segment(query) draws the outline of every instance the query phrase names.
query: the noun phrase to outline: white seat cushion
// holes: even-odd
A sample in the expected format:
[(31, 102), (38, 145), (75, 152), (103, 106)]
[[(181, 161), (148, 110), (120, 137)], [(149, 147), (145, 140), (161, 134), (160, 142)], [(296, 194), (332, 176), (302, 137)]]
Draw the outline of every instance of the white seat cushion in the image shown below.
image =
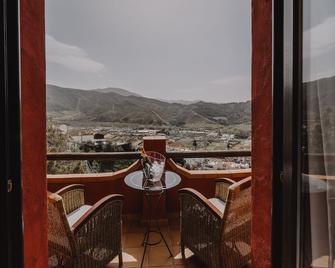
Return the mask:
[(225, 209), (226, 203), (221, 200), (222, 199), (216, 198), (212, 198), (208, 199), (210, 203), (211, 203), (223, 214)]
[(70, 227), (72, 227), (81, 217), (82, 216), (93, 206), (85, 205), (84, 205), (79, 208), (75, 210), (67, 215), (67, 219), (69, 223)]

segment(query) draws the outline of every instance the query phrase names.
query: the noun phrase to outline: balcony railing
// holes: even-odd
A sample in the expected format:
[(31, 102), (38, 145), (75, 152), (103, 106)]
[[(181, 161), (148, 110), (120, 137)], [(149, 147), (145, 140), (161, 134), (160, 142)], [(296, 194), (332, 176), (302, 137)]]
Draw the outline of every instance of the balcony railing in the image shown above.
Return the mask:
[[(125, 160), (140, 159), (140, 152), (110, 152), (88, 153), (68, 153), (47, 153), (47, 160), (51, 160), (55, 161), (62, 160)], [(216, 158), (239, 157), (251, 157), (251, 151), (243, 150), (241, 151), (181, 151), (170, 151), (166, 152), (167, 158), (175, 159), (188, 158)]]
[[(223, 177), (230, 178), (237, 181), (242, 179), (251, 175), (251, 169), (217, 170), (189, 170), (176, 164), (177, 160), (189, 158), (216, 158), (221, 159), (225, 158), (246, 157), (251, 157), (251, 151), (184, 151), (180, 152), (174, 151), (166, 151), (166, 137), (146, 137), (144, 140), (144, 148), (148, 151), (158, 151), (164, 154), (167, 159), (165, 168), (181, 175), (182, 181), (179, 186), (166, 192), (166, 201), (164, 201), (161, 209), (174, 213), (178, 211), (179, 204), (178, 197), (178, 189), (186, 187), (190, 187), (199, 191), (208, 197), (213, 196), (215, 191), (215, 179)], [(126, 175), (141, 168), (140, 162), (136, 161), (128, 167), (114, 172), (82, 174), (63, 174), (47, 175), (48, 190), (52, 192), (57, 190), (66, 185), (79, 183), (85, 185), (86, 198), (89, 203), (93, 203), (105, 196), (111, 193), (119, 193), (127, 196), (124, 206), (124, 213), (139, 213), (146, 209), (142, 207), (143, 200), (141, 193), (128, 188), (124, 183), (124, 179)], [(79, 153), (67, 152), (65, 153), (47, 153), (47, 161), (61, 161), (65, 160), (69, 161), (82, 160), (140, 160), (140, 152), (107, 152)]]

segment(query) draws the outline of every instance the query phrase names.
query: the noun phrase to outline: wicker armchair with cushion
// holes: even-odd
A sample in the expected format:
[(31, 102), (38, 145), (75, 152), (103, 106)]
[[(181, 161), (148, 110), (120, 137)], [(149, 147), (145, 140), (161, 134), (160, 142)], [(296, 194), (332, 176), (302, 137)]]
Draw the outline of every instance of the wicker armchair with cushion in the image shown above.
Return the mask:
[(56, 193), (48, 193), (48, 243), (49, 259), (48, 263), (49, 267), (79, 267), (83, 268), (104, 267), (115, 257), (119, 256), (119, 263), (122, 264), (121, 230), (122, 226), (121, 218), (122, 214), (123, 196), (115, 194), (104, 197), (91, 207), (84, 204), (84, 189), (82, 185), (72, 185), (61, 190)]
[(250, 261), (251, 255), (250, 237), (251, 227), (251, 176), (238, 182), (235, 182), (229, 179), (218, 179), (216, 182), (216, 191), (215, 198), (208, 199), (194, 189), (187, 188), (179, 190), (181, 209), (181, 247), (183, 258), (185, 255), (185, 247), (187, 247), (205, 264), (210, 268), (216, 268), (223, 267), (227, 268), (238, 267), (242, 267)]
[(82, 216), (89, 210), (92, 206), (85, 204), (85, 189), (84, 185), (80, 184), (74, 184), (67, 186), (57, 191), (56, 194), (57, 194), (62, 197), (65, 211), (70, 227), (71, 226)]

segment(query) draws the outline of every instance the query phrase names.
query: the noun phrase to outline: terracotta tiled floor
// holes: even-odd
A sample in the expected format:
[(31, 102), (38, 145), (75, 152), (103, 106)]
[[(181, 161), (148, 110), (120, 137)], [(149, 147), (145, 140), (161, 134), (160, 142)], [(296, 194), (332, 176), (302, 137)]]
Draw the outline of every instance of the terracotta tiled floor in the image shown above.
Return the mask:
[[(206, 267), (188, 250), (186, 250), (186, 259), (183, 260), (180, 253), (179, 242), (180, 235), (179, 228), (179, 222), (177, 217), (171, 216), (168, 220), (168, 226), (166, 223), (161, 224), (161, 230), (174, 256), (170, 257), (167, 249), (162, 240), (159, 245), (152, 246), (148, 246), (143, 267), (171, 267), (180, 268), (184, 267), (193, 268), (201, 268)], [(123, 251), (123, 267), (140, 267), (140, 265), (144, 248), (141, 246), (144, 235), (145, 228), (140, 224), (140, 220), (133, 217), (130, 219), (126, 217), (123, 221), (123, 235), (122, 239)], [(110, 268), (118, 267), (118, 258), (115, 258), (109, 265)], [(159, 235), (154, 233), (150, 235), (150, 241), (158, 241)]]
[[(149, 246), (148, 245), (143, 267), (178, 268), (186, 267), (189, 268), (205, 268), (205, 265), (200, 262), (193, 254), (190, 250), (186, 249), (186, 258), (184, 261), (181, 256), (179, 244), (180, 240), (179, 223), (179, 218), (176, 216), (169, 216), (167, 223), (161, 225), (161, 230), (174, 256), (170, 257), (167, 249), (162, 241), (157, 245), (153, 246)], [(140, 219), (133, 216), (131, 217), (126, 217), (123, 220), (123, 234), (122, 238), (123, 254), (123, 267), (140, 267), (144, 248), (143, 248), (142, 243), (144, 236), (145, 227), (140, 224)], [(116, 258), (107, 267), (112, 268), (119, 267), (118, 262), (118, 258)], [(159, 241), (159, 235), (154, 233), (150, 235), (150, 241)], [(252, 267), (250, 265), (244, 268)]]

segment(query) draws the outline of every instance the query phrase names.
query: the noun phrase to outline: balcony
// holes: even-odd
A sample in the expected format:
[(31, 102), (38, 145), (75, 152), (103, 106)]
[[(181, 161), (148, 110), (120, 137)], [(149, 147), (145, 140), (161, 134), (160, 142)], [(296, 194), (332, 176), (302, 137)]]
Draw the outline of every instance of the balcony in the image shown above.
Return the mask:
[[(162, 199), (156, 214), (161, 224), (163, 233), (173, 253), (173, 258), (169, 257), (168, 251), (164, 246), (163, 242), (155, 246), (149, 248), (144, 261), (144, 267), (203, 267), (200, 261), (187, 249), (186, 260), (182, 259), (180, 251), (179, 208), (178, 190), (185, 187), (196, 189), (208, 198), (215, 196), (215, 179), (223, 177), (238, 181), (251, 175), (251, 169), (225, 170), (188, 170), (178, 165), (175, 161), (182, 158), (215, 158), (238, 157), (251, 157), (251, 151), (206, 151), (176, 152), (166, 151), (166, 137), (144, 137), (144, 148), (148, 151), (158, 151), (167, 157), (166, 169), (177, 173), (182, 179), (178, 186), (167, 191)], [(116, 153), (51, 153), (47, 155), (47, 160), (110, 160), (131, 159), (136, 161), (125, 169), (109, 173), (81, 174), (47, 175), (48, 190), (54, 192), (67, 185), (79, 183), (85, 185), (85, 195), (86, 203), (93, 204), (106, 195), (117, 193), (125, 196), (123, 209), (122, 242), (124, 263), (126, 267), (138, 267), (143, 253), (142, 242), (145, 228), (143, 223), (148, 213), (148, 207), (142, 193), (126, 186), (124, 182), (125, 176), (134, 171), (141, 169), (140, 159), (140, 152), (126, 152)], [(117, 257), (111, 262), (110, 267), (117, 267), (118, 263)], [(156, 241), (155, 234), (150, 236), (150, 240)]]

